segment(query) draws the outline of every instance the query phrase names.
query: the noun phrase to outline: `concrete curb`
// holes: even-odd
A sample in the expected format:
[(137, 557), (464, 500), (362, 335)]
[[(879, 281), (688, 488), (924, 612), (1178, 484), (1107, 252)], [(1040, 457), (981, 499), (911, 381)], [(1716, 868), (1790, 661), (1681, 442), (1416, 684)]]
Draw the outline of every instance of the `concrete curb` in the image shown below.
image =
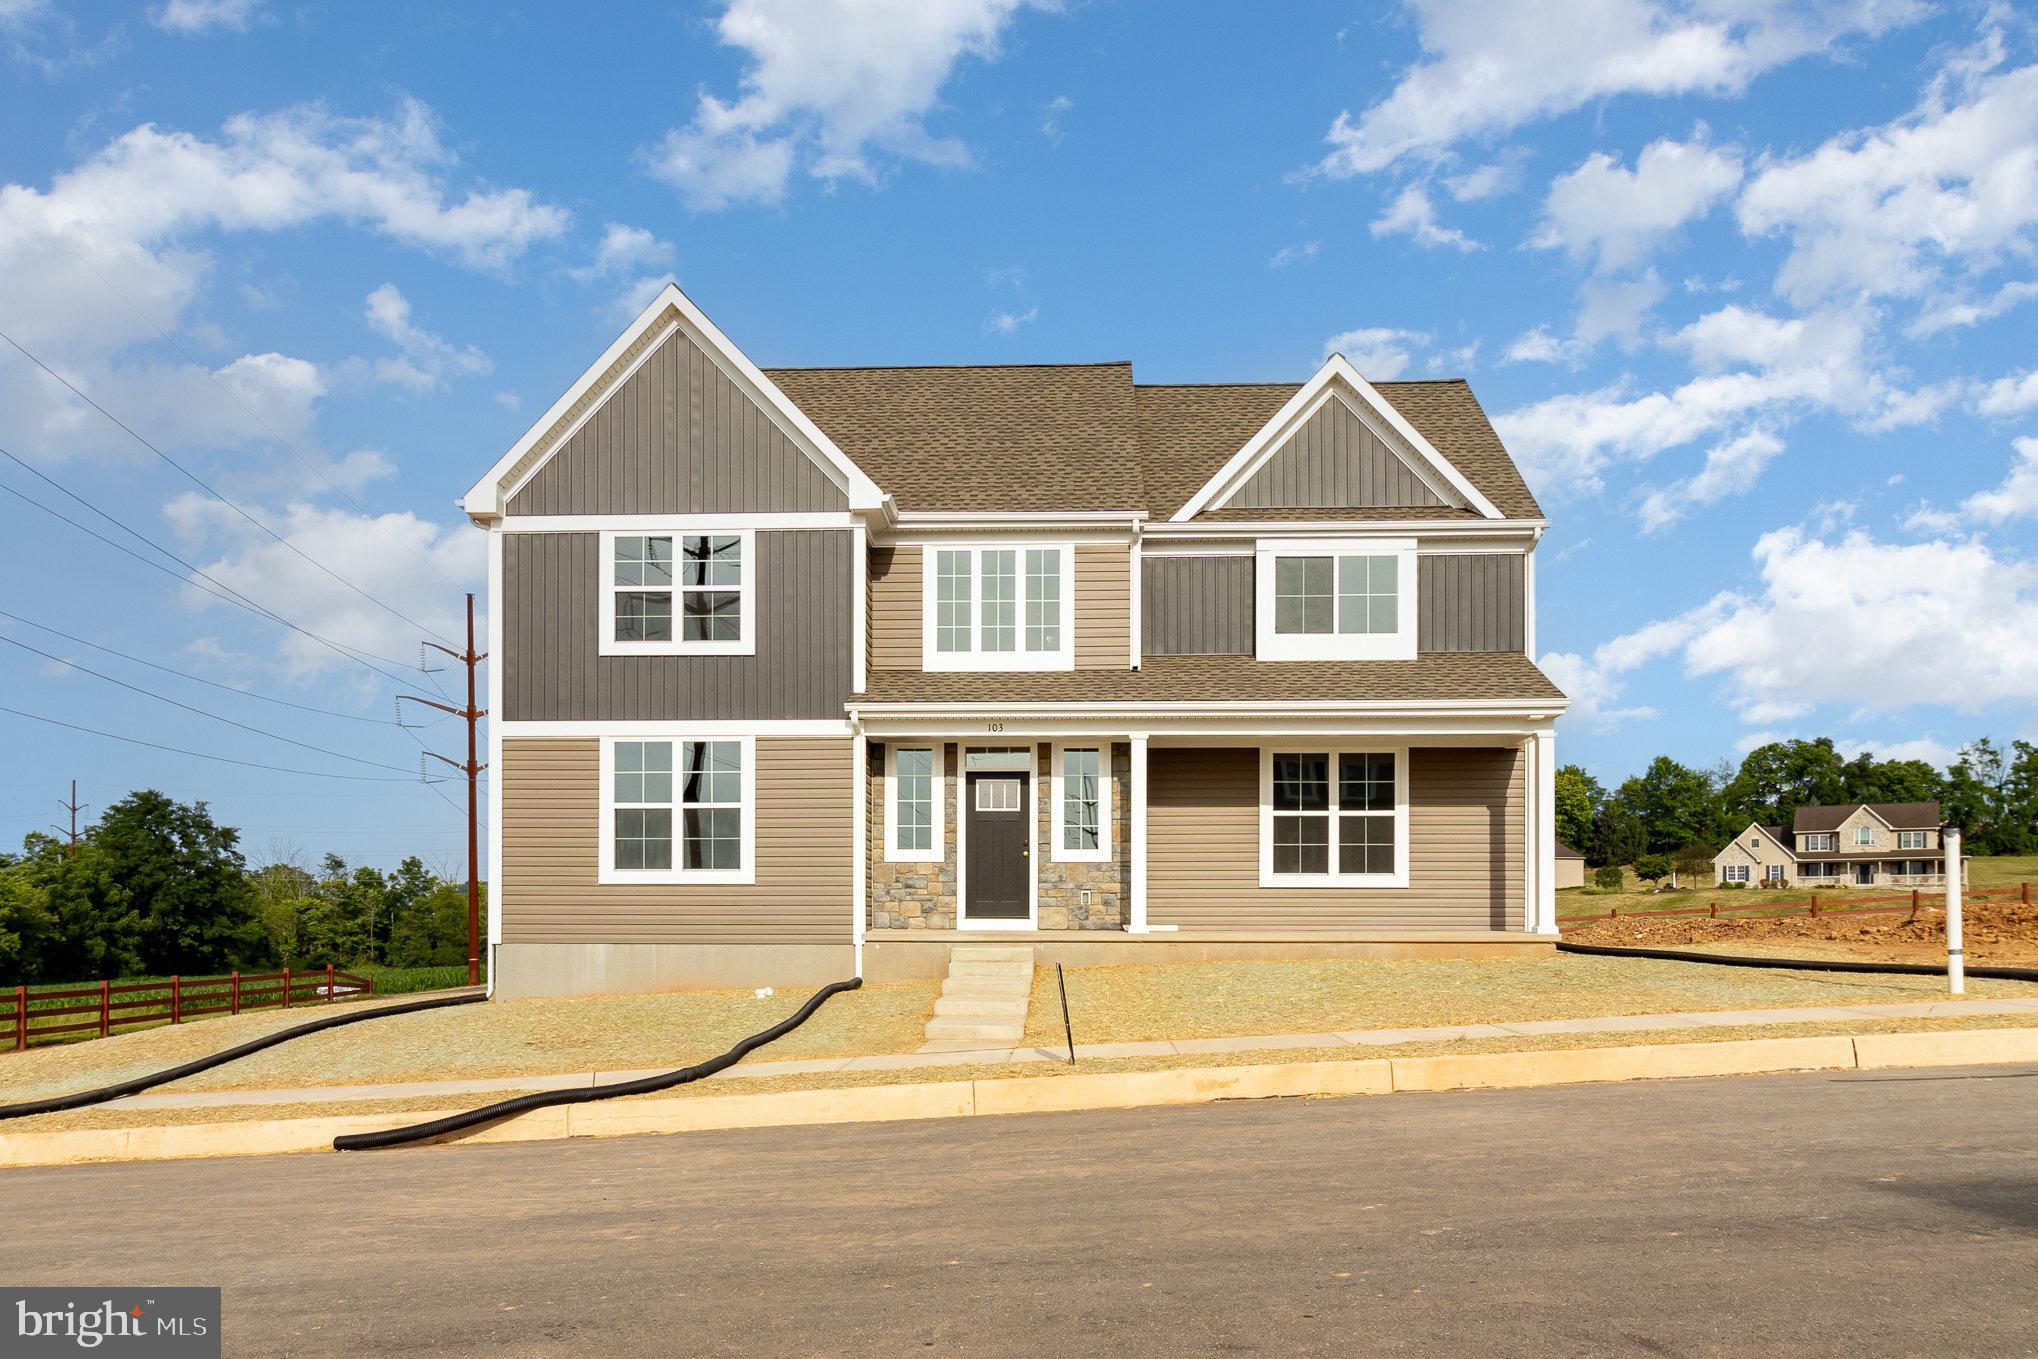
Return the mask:
[[(630, 1100), (551, 1107), (439, 1141), (493, 1143), (1193, 1104), (1231, 1099), (1344, 1096), (1826, 1070), (1875, 1070), (2038, 1061), (2038, 1028), (1810, 1037), (1132, 1072), (1073, 1073), (1065, 1076), (922, 1083), (733, 1095)], [(326, 1151), (338, 1135), (427, 1121), (450, 1110), (409, 1110), (400, 1114), (0, 1134), (0, 1168)]]

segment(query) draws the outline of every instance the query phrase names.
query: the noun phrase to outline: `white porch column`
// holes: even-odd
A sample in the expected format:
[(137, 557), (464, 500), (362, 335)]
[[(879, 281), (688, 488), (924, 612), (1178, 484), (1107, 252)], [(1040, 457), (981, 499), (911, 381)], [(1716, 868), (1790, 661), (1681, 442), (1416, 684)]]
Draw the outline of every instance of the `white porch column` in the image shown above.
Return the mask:
[(1148, 739), (1144, 733), (1129, 737), (1129, 831), (1130, 887), (1127, 922), (1127, 933), (1143, 934), (1148, 932), (1148, 844), (1147, 821), (1148, 789)]
[(1530, 812), (1528, 820), (1534, 838), (1529, 843), (1528, 862), (1532, 909), (1525, 919), (1525, 928), (1532, 932), (1552, 935), (1557, 934), (1555, 892), (1555, 803), (1554, 778), (1556, 767), (1553, 730), (1545, 729), (1536, 732), (1530, 742), (1529, 792)]

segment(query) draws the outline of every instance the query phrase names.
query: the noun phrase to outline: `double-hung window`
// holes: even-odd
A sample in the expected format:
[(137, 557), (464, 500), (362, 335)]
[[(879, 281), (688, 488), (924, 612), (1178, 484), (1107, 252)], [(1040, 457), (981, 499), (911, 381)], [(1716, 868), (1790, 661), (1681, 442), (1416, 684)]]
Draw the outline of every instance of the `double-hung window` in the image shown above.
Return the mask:
[(1069, 544), (953, 545), (928, 545), (923, 580), (923, 665), (928, 671), (1073, 669), (1072, 571), (1074, 550)]
[(1730, 864), (1723, 867), (1722, 880), (1726, 882), (1732, 882), (1745, 883), (1749, 881), (1750, 870), (1747, 864)]
[(1770, 864), (1765, 867), (1764, 876), (1765, 881), (1774, 882), (1782, 882), (1785, 877), (1784, 865), (1778, 864)]
[(1405, 750), (1270, 749), (1262, 752), (1261, 841), (1261, 881), (1263, 886), (1405, 886), (1407, 882), (1407, 779)]
[(886, 818), (885, 857), (887, 861), (937, 863), (944, 859), (944, 748), (938, 743), (916, 744), (905, 742), (887, 746), (885, 790)]
[(1809, 833), (1804, 836), (1804, 852), (1830, 852), (1836, 849), (1836, 833)]
[(1873, 846), (1878, 842), (1874, 826), (1867, 824), (1856, 825), (1852, 842), (1857, 846)]
[(718, 737), (711, 739), (604, 739), (601, 760), (603, 833), (598, 877), (601, 882), (750, 883), (754, 881), (753, 743), (749, 737)]
[(1054, 754), (1052, 797), (1052, 859), (1065, 862), (1102, 862), (1111, 859), (1112, 811), (1108, 745), (1057, 745)]
[(1898, 831), (1897, 836), (1897, 849), (1916, 849), (1920, 850), (1928, 848), (1928, 833), (1924, 831)]
[(1269, 660), (1405, 659), (1416, 655), (1416, 557), (1413, 539), (1261, 540), (1256, 552), (1256, 622), (1258, 658)]
[(605, 532), (600, 535), (604, 577), (601, 594), (600, 653), (606, 655), (651, 654), (755, 654), (752, 601), (754, 534), (744, 530), (715, 532)]

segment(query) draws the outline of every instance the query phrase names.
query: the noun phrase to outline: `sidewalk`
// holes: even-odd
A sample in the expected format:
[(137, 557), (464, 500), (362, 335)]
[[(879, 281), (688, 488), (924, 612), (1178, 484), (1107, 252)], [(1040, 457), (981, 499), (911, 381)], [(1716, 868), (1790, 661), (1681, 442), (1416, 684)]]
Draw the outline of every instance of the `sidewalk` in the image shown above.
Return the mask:
[[(2038, 1013), (2038, 998), (2028, 999), (1915, 1002), (1682, 1013), (1356, 1031), (1239, 1036), (1170, 1041), (1076, 1044), (1077, 1058), (1119, 1058), (1390, 1045), (1506, 1036), (1717, 1028), (1872, 1019), (1927, 1018)], [(659, 1074), (653, 1069), (323, 1087), (146, 1093), (108, 1102), (101, 1108), (139, 1110), (330, 1103), (406, 1099), (427, 1096), (572, 1089)], [(1065, 1048), (1017, 1047), (741, 1064), (709, 1080), (860, 1071), (904, 1070), (1066, 1061)]]

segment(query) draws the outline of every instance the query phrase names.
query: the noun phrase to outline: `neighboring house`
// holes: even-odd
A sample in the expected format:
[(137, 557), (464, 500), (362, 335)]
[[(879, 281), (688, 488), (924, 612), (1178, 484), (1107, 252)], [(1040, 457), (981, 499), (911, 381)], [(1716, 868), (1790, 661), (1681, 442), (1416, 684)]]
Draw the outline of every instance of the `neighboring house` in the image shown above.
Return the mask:
[(1304, 384), (1138, 385), (1128, 363), (760, 370), (670, 286), (462, 500), (490, 537), (491, 978), (500, 995), (940, 975), (956, 942), (1025, 941), (1047, 958), (1112, 960), (1547, 948), (1554, 933), (1553, 725), (1567, 701), (1535, 665), (1534, 551), (1546, 521), (1463, 381), (1369, 383), (1337, 356)]
[(1791, 829), (1752, 824), (1714, 857), (1716, 882), (1798, 886), (1842, 883), (1865, 886), (1919, 887), (1944, 885), (1944, 855), (1940, 840), (1941, 812), (1938, 802), (1809, 806), (1797, 808)]
[(1583, 855), (1560, 840), (1555, 842), (1554, 885), (1557, 890), (1583, 887), (1585, 880), (1585, 864)]

